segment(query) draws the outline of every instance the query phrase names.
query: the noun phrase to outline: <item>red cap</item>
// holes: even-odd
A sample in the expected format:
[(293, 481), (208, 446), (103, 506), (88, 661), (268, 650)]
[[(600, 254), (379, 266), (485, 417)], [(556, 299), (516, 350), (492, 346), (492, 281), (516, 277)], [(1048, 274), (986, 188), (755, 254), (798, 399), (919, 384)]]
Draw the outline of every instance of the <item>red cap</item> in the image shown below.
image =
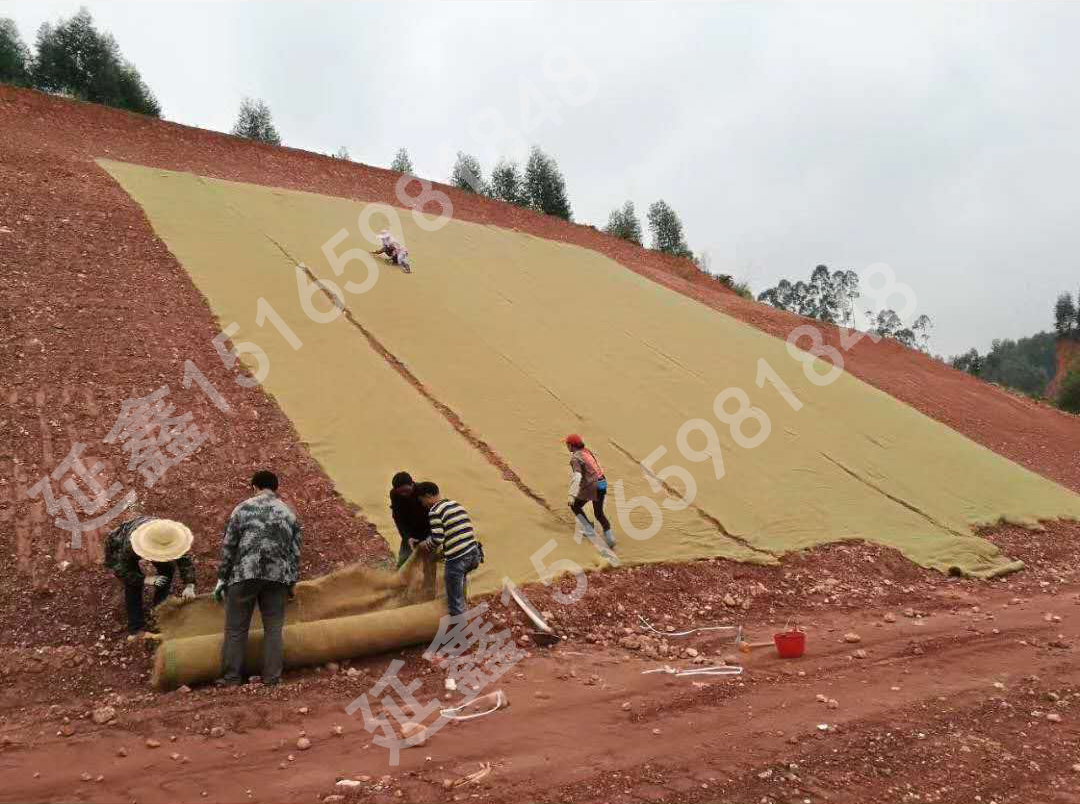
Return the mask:
[(577, 434), (571, 434), (565, 437), (565, 442), (568, 446), (576, 448), (584, 447), (584, 442), (582, 437)]

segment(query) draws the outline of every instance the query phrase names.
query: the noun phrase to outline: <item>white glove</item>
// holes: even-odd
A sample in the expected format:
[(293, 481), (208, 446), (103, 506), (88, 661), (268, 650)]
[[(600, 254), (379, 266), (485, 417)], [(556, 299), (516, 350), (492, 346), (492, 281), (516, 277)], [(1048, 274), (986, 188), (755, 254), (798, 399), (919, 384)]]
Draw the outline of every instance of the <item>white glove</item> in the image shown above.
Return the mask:
[(574, 472), (571, 478), (570, 484), (568, 492), (568, 496), (571, 502), (576, 499), (581, 487), (582, 479), (582, 474), (579, 472)]
[(189, 600), (195, 598), (195, 588), (194, 584), (187, 584), (182, 591), (181, 598), (185, 600)]
[(145, 577), (144, 583), (146, 586), (157, 587), (159, 588), (166, 585), (168, 579), (163, 575)]

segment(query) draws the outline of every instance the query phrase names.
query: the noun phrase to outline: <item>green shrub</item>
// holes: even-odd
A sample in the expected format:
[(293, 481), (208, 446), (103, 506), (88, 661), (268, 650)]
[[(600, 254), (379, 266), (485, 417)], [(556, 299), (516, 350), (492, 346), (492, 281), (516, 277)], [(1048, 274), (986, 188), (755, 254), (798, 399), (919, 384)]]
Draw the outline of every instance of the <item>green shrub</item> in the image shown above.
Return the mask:
[(1058, 406), (1062, 409), (1069, 412), (1080, 414), (1080, 370), (1072, 370), (1066, 376), (1062, 384), (1058, 400)]
[(754, 295), (748, 283), (746, 282), (737, 282), (730, 286), (735, 293), (744, 298), (750, 300), (754, 300)]

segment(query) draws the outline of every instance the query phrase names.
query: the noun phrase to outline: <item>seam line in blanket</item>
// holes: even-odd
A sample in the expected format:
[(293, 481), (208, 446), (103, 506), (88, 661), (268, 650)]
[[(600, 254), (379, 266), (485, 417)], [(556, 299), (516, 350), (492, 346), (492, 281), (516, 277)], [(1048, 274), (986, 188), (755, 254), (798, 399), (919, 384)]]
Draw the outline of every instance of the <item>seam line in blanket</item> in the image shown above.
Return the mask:
[[(781, 554), (755, 545), (745, 538), (734, 534), (728, 531), (720, 520), (706, 511), (698, 505), (691, 503), (688, 507), (692, 510), (701, 518), (716, 528), (723, 536), (753, 552), (775, 558), (779, 558)], [(683, 495), (667, 483), (653, 475), (654, 479), (658, 481), (663, 488), (673, 499), (680, 500)], [(621, 445), (613, 440), (609, 440), (613, 447), (636, 464), (640, 465), (640, 461)]]
[(510, 481), (526, 496), (554, 516), (554, 511), (543, 497), (526, 484), (517, 472), (486, 442), (474, 433), (458, 413), (440, 400), (421, 382), (419, 378), (368, 329), (358, 321), (344, 301), (331, 294), (309, 268), (298, 260), (280, 243), (264, 231), (263, 235), (296, 266), (297, 270), (302, 270), (310, 281), (316, 284), (321, 294), (333, 305), (341, 309), (346, 320), (365, 337), (370, 347), (412, 387), (429, 402), (432, 406), (450, 425), (460, 435), (492, 465), (499, 469), (504, 479)]

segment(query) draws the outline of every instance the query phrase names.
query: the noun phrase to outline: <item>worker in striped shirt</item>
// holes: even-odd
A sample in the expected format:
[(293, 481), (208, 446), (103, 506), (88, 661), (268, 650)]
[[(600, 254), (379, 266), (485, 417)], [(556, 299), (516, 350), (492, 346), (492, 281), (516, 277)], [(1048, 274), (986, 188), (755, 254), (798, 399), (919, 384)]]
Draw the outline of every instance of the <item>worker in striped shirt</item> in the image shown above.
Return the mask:
[(459, 503), (442, 497), (438, 486), (434, 482), (426, 481), (414, 485), (414, 495), (428, 512), (431, 534), (429, 538), (415, 544), (421, 549), (436, 550), (444, 560), (449, 615), (453, 617), (463, 614), (466, 609), (466, 576), (480, 565), (484, 559), (482, 547), (476, 539), (469, 515)]

